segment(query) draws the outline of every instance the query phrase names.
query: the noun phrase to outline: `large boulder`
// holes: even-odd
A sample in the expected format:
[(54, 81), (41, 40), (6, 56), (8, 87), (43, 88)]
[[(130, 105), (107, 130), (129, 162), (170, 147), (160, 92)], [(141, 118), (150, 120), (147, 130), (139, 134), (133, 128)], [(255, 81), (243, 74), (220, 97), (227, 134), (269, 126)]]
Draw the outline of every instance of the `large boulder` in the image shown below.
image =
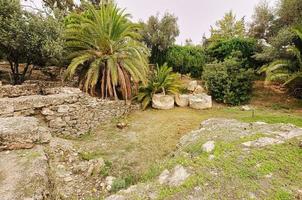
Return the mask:
[(39, 119), (32, 117), (10, 117), (6, 118), (0, 118), (0, 151), (3, 150), (26, 149), (32, 148), (35, 144), (39, 144), (48, 143), (50, 140), (51, 136), (50, 132), (48, 128), (40, 124)]
[(198, 85), (197, 81), (195, 80), (190, 82), (189, 83), (187, 89), (189, 91), (194, 92)]
[(200, 94), (198, 95), (194, 95), (189, 97), (189, 106), (194, 109), (205, 109), (212, 108), (212, 100), (211, 96), (210, 96), (206, 94)]
[(198, 85), (195, 89), (193, 93), (193, 94), (198, 95), (196, 94), (201, 94), (205, 93), (205, 90), (202, 86)]
[(191, 95), (182, 94), (184, 95), (175, 95), (175, 102), (177, 106), (181, 107), (185, 107), (189, 105), (189, 96)]
[(174, 96), (168, 95), (158, 94), (154, 94), (152, 98), (152, 107), (158, 109), (165, 110), (174, 108)]

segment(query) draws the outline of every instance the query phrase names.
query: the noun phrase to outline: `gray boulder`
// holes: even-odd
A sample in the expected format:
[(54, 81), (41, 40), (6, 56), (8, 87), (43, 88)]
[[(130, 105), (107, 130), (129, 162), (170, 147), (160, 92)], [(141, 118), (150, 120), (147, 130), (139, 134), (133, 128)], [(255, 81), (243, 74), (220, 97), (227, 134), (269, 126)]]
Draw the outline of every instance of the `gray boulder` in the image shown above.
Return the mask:
[(188, 90), (192, 92), (194, 92), (198, 85), (197, 81), (195, 80), (190, 82), (189, 83), (187, 89)]
[(189, 104), (189, 95), (183, 94), (181, 95), (175, 95), (175, 102), (177, 106), (182, 107), (187, 107)]
[(158, 94), (154, 94), (152, 98), (152, 107), (157, 109), (166, 110), (174, 108), (174, 96), (168, 95)]
[(212, 108), (212, 97), (206, 94), (200, 94), (198, 95), (194, 95), (189, 97), (189, 106), (194, 109), (205, 109)]
[(205, 90), (202, 86), (198, 85), (195, 89), (193, 93), (193, 94), (197, 95), (195, 94), (200, 94), (205, 93)]

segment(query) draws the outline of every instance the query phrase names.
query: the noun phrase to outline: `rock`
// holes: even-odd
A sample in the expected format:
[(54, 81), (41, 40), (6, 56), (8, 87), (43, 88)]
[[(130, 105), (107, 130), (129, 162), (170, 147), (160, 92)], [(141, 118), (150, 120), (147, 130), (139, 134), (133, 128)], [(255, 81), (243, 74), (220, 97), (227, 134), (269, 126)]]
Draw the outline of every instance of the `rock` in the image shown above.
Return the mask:
[(160, 175), (158, 180), (160, 184), (165, 184), (171, 186), (179, 186), (183, 184), (184, 182), (190, 175), (184, 167), (180, 165), (176, 165), (170, 173), (168, 170), (164, 170), (161, 175)]
[(158, 109), (165, 110), (174, 108), (174, 97), (170, 95), (156, 94), (154, 94), (152, 98), (152, 107)]
[(125, 200), (126, 198), (122, 195), (118, 195), (114, 194), (116, 195), (112, 195), (104, 199), (107, 200)]
[(113, 184), (116, 179), (115, 177), (109, 176), (107, 178), (106, 176), (105, 182), (105, 186), (106, 190), (111, 191), (112, 187)]
[(118, 127), (116, 128), (123, 129), (127, 127), (127, 124), (123, 122), (118, 123), (116, 126)]
[(1, 175), (0, 194), (1, 200), (29, 199), (38, 200), (50, 199), (50, 188), (48, 174), (48, 164), (47, 157), (42, 146), (36, 146), (32, 149), (15, 151), (11, 151), (8, 155), (4, 152), (0, 152), (0, 169)]
[(55, 114), (53, 111), (48, 108), (43, 108), (41, 112), (42, 114), (47, 116), (50, 115), (50, 116)]
[(55, 119), (50, 121), (49, 123), (49, 127), (52, 128), (65, 127), (67, 125), (65, 121), (63, 121), (61, 117), (59, 117), (55, 118)]
[(164, 183), (168, 182), (168, 177), (169, 179), (170, 174), (169, 170), (165, 169), (160, 175), (158, 179), (158, 180), (160, 184), (164, 184)]
[(206, 142), (206, 143), (202, 145), (202, 150), (205, 152), (209, 153), (213, 151), (215, 147), (215, 142), (213, 141), (210, 141)]
[(7, 118), (0, 118), (0, 151), (3, 150), (25, 149), (32, 148), (36, 144), (40, 144), (49, 143), (51, 136), (50, 132), (48, 128), (40, 125), (40, 123), (37, 118), (31, 117), (9, 117)]
[(202, 86), (198, 85), (195, 89), (193, 93), (193, 94), (197, 95), (195, 94), (201, 94), (205, 93), (205, 90)]
[(59, 106), (58, 107), (58, 113), (65, 113), (69, 111), (69, 106), (67, 105), (61, 105)]
[(205, 109), (212, 108), (212, 97), (208, 95), (204, 94), (200, 94), (198, 95), (190, 96), (189, 99), (189, 106), (194, 109)]
[(194, 92), (198, 85), (197, 81), (195, 80), (190, 82), (189, 83), (187, 89), (188, 90), (192, 92)]
[(252, 111), (250, 110), (254, 109), (247, 105), (245, 105), (241, 107), (241, 110), (244, 111)]
[(103, 166), (105, 166), (105, 163), (103, 159), (102, 158), (98, 158), (98, 159), (91, 160), (89, 161), (89, 165), (86, 176), (87, 176), (87, 177), (92, 175), (95, 174), (99, 174), (101, 169), (102, 169)]
[(278, 139), (266, 137), (263, 137), (256, 140), (252, 141), (250, 141), (246, 142), (242, 144), (243, 146), (248, 147), (263, 147), (269, 145), (277, 144), (281, 144), (285, 142), (283, 141)]
[(182, 107), (187, 107), (189, 104), (189, 95), (184, 94), (182, 95), (178, 95), (180, 94), (176, 95), (175, 96), (175, 102), (177, 106)]

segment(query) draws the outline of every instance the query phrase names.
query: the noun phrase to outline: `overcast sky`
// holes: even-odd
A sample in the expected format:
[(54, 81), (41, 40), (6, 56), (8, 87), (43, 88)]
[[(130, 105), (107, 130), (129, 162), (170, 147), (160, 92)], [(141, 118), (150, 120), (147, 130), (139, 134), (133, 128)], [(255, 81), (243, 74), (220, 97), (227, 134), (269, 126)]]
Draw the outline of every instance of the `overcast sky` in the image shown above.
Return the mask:
[[(210, 26), (215, 24), (217, 20), (222, 18), (225, 13), (232, 9), (237, 16), (237, 18), (245, 17), (247, 22), (249, 20), (252, 14), (255, 6), (260, 0), (116, 0), (119, 6), (119, 7), (126, 8), (128, 13), (130, 13), (135, 21), (141, 20), (146, 21), (150, 15), (162, 14), (166, 12), (172, 13), (178, 17), (178, 23), (180, 30), (180, 35), (177, 39), (177, 43), (181, 44), (188, 38), (192, 39), (194, 43), (199, 43), (204, 32), (208, 37)], [(268, 0), (273, 6), (277, 0)], [(40, 0), (32, 0), (38, 5), (40, 5)]]

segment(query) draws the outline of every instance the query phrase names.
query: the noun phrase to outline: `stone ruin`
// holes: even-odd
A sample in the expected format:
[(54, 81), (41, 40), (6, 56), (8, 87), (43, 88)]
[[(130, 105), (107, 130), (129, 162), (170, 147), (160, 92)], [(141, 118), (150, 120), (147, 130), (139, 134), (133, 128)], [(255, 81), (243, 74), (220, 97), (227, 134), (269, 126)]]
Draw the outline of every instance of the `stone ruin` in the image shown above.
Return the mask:
[[(66, 186), (65, 180), (71, 177), (65, 177), (61, 178), (61, 175), (56, 173), (56, 166), (60, 166), (61, 161), (56, 161), (55, 158), (62, 158), (62, 154), (66, 153), (66, 148), (68, 141), (62, 138), (69, 137), (74, 138), (95, 130), (98, 126), (108, 122), (129, 112), (134, 109), (139, 109), (138, 105), (128, 105), (123, 101), (112, 101), (91, 97), (76, 88), (66, 87), (54, 87), (50, 88), (40, 84), (33, 83), (15, 86), (7, 85), (0, 86), (0, 194), (1, 200), (24, 199), (44, 200), (45, 199), (55, 199), (54, 194), (62, 191), (54, 191)], [(84, 191), (86, 182), (78, 177), (79, 183), (83, 183)], [(70, 147), (70, 155), (78, 154)], [(62, 194), (69, 192), (63, 191)]]
[(115, 117), (119, 117), (127, 113), (136, 106), (126, 105), (124, 101), (110, 101), (91, 97), (83, 93), (77, 88), (62, 87), (56, 88), (49, 88), (41, 89), (37, 84), (28, 84), (30, 85), (10, 86), (0, 86), (0, 113), (0, 118), (10, 118), (22, 116), (25, 117), (34, 117), (40, 120), (40, 123), (45, 124), (55, 136), (78, 136), (94, 130), (100, 123), (109, 121)]

